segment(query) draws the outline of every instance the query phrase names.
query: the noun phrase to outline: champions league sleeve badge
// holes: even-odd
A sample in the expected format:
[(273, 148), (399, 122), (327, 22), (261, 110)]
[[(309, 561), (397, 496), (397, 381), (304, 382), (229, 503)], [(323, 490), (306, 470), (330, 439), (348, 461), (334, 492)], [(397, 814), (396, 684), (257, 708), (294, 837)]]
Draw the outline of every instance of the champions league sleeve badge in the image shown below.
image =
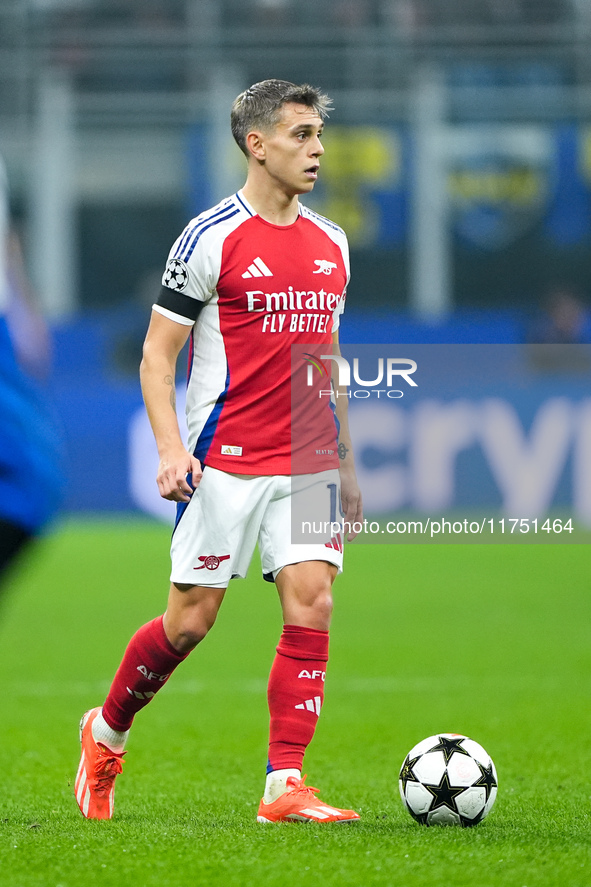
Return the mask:
[(183, 291), (187, 286), (189, 278), (187, 265), (182, 260), (176, 259), (172, 259), (168, 261), (162, 280), (163, 285), (175, 291)]

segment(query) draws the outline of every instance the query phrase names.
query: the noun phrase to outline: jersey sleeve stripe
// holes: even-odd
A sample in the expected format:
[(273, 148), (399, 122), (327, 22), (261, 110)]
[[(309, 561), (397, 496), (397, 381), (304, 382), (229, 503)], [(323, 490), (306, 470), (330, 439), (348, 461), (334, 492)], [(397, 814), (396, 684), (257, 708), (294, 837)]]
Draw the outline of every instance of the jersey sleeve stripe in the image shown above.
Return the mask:
[(211, 227), (228, 220), (240, 212), (242, 210), (236, 208), (229, 212), (225, 215), (218, 218), (201, 227), (195, 234), (184, 255), (181, 256), (183, 261), (188, 262), (202, 234)]
[(196, 222), (192, 227), (187, 226), (184, 233), (181, 238), (175, 254), (172, 258), (182, 258), (182, 254), (193, 236), (202, 226), (219, 216), (222, 215), (230, 209), (235, 207), (232, 203), (225, 202), (223, 206), (212, 213), (200, 216)]
[(215, 213), (209, 214), (205, 217), (200, 216), (195, 224), (189, 223), (185, 229), (179, 240), (179, 243), (173, 258), (180, 258), (184, 249), (194, 234), (202, 224), (217, 216), (225, 211), (225, 207), (216, 211)]

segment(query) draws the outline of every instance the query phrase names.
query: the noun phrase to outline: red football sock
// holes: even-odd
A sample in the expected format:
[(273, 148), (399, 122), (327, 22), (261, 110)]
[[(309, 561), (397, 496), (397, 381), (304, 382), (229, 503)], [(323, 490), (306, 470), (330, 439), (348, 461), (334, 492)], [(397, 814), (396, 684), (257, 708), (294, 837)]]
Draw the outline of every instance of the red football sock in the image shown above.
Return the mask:
[(180, 654), (168, 640), (163, 627), (163, 617), (160, 616), (140, 628), (130, 640), (103, 707), (103, 715), (107, 723), (112, 729), (123, 732), (130, 728), (136, 713), (147, 704), (168, 679), (175, 668), (185, 659), (188, 654)]
[(277, 649), (277, 653), (271, 670), (268, 687), (268, 701), (271, 719), (270, 726), (269, 760), (267, 772), (289, 768), (301, 770), (304, 753), (313, 736), (323, 701), (325, 672), (328, 655), (329, 632), (290, 625), (285, 625)]

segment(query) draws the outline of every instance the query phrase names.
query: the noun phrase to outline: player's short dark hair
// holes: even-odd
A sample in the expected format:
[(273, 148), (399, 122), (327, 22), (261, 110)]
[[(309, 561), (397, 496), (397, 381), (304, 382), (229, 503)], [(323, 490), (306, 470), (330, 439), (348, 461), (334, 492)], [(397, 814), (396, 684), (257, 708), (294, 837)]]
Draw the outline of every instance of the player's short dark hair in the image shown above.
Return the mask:
[(231, 127), (233, 136), (243, 153), (249, 157), (246, 139), (247, 134), (254, 129), (271, 130), (279, 121), (282, 107), (288, 103), (302, 104), (316, 111), (322, 119), (326, 118), (332, 105), (330, 98), (318, 89), (307, 84), (299, 85), (283, 80), (269, 79), (254, 84), (238, 96), (233, 104), (231, 112)]

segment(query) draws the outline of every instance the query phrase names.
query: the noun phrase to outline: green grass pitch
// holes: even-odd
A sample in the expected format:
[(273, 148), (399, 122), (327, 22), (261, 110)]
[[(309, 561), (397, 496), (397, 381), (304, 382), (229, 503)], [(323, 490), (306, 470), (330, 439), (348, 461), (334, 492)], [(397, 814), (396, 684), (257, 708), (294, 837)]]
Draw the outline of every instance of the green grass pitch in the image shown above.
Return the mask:
[[(304, 768), (327, 802), (357, 808), (363, 820), (347, 827), (301, 824), (257, 825), (255, 818), (263, 784), (267, 737), (266, 679), (281, 626), (274, 588), (261, 580), (255, 563), (247, 580), (233, 583), (214, 631), (135, 721), (123, 776), (118, 780), (115, 816), (111, 822), (83, 821), (72, 796), (79, 751), (77, 725), (84, 710), (101, 702), (131, 632), (163, 610), (168, 574), (168, 530), (158, 524), (131, 521), (66, 523), (40, 544), (9, 579), (0, 613), (1, 722), (0, 765), (0, 886), (5, 887), (122, 887), (183, 887), (187, 885), (388, 885), (438, 887), (587, 887), (591, 884), (590, 549), (584, 545), (496, 546), (353, 546), (347, 552), (345, 574), (337, 580), (326, 704)], [(479, 741), (495, 759), (501, 788), (490, 818), (474, 829), (419, 827), (401, 807), (396, 777), (405, 754), (418, 740), (440, 731), (463, 732)]]

